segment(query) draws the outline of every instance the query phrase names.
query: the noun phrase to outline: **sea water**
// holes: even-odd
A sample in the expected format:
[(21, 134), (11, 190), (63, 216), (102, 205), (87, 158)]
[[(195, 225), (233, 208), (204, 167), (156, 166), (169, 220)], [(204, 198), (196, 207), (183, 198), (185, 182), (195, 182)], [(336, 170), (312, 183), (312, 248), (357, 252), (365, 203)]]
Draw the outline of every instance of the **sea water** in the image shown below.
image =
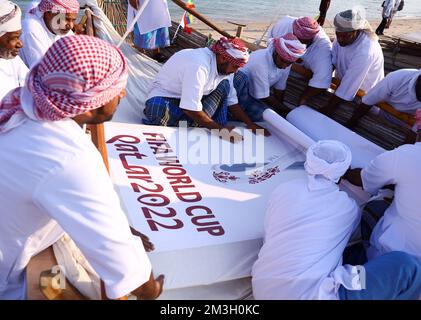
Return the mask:
[[(283, 15), (304, 16), (304, 15), (314, 17), (318, 14), (320, 0), (240, 0), (236, 1), (224, 0), (194, 0), (196, 10), (211, 20), (217, 22), (233, 21), (243, 23), (250, 23), (254, 22), (259, 23), (269, 22), (277, 20)], [(341, 11), (349, 9), (353, 6), (359, 5), (365, 8), (368, 20), (379, 20), (381, 16), (381, 5), (384, 0), (358, 0), (348, 1), (332, 0), (328, 14), (328, 18), (333, 18), (335, 14)], [(421, 0), (405, 0), (405, 5), (404, 10), (398, 13), (395, 18), (412, 18), (421, 17)], [(168, 0), (171, 15), (173, 20), (177, 20), (181, 18), (183, 10)], [(32, 0), (18, 0), (17, 3), (21, 6), (24, 11)]]

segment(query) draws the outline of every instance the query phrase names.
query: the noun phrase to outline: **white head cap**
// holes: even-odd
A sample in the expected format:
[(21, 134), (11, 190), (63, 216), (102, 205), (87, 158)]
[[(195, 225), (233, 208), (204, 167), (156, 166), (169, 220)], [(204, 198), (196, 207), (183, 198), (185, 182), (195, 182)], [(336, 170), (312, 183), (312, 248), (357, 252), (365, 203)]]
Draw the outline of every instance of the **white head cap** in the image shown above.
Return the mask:
[(12, 2), (5, 0), (0, 0), (0, 37), (9, 32), (15, 32), (21, 30), (21, 10), (17, 5)]
[(325, 186), (327, 180), (336, 184), (350, 166), (352, 158), (351, 150), (344, 144), (338, 141), (332, 140), (322, 140), (312, 145), (308, 150), (306, 156), (305, 168), (309, 176), (309, 189), (320, 189), (322, 182)]

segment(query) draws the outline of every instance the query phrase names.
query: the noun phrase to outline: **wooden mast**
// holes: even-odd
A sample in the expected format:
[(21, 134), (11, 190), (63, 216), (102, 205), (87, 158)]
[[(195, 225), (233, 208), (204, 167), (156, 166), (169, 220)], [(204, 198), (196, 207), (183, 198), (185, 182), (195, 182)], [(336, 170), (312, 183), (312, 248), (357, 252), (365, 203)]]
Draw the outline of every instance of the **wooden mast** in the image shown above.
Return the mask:
[[(101, 155), (104, 163), (104, 164), (109, 172), (109, 166), (108, 157), (105, 140), (105, 136), (104, 125), (102, 124), (88, 125), (88, 129), (91, 135), (91, 138)], [(86, 34), (90, 36), (95, 36), (94, 26), (92, 16), (90, 10), (86, 10), (85, 13), (87, 17), (86, 26)]]
[(173, 3), (180, 7), (184, 10), (190, 13), (198, 19), (207, 25), (211, 28), (227, 38), (233, 38), (235, 37), (231, 35), (222, 29), (217, 26), (202, 15), (195, 10), (187, 6), (183, 1), (179, 0), (171, 0)]

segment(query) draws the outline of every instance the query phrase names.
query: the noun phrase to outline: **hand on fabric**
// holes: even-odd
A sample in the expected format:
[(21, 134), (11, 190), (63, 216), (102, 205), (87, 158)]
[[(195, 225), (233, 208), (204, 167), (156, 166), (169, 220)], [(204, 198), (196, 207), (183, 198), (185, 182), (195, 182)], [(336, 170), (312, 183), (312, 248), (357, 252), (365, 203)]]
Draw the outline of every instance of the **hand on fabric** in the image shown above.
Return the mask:
[(226, 125), (220, 130), (219, 130), (218, 134), (220, 138), (231, 143), (235, 143), (243, 141), (244, 139), (242, 135), (237, 133), (238, 132), (233, 131), (235, 128), (235, 126), (230, 125)]
[(151, 271), (150, 279), (145, 283), (134, 291), (132, 293), (140, 300), (153, 300), (159, 297), (160, 294), (162, 293), (164, 280), (164, 275), (159, 275), (155, 280)]
[(249, 125), (248, 124), (247, 129), (251, 130), (254, 134), (258, 134), (260, 132), (256, 130), (263, 130), (263, 135), (267, 137), (272, 135), (270, 133), (267, 129), (260, 126), (254, 123), (253, 123)]
[(79, 35), (83, 35), (86, 34), (86, 30), (84, 25), (82, 24), (74, 24), (74, 30), (73, 30), (75, 34)]
[(153, 244), (147, 236), (143, 234), (131, 227), (130, 229), (131, 229), (132, 234), (141, 238), (144, 248), (146, 252), (150, 252), (154, 250), (155, 248)]
[(351, 184), (362, 187), (361, 170), (363, 169), (359, 168), (354, 168), (356, 169), (349, 169), (345, 174), (343, 177), (344, 179), (348, 180)]

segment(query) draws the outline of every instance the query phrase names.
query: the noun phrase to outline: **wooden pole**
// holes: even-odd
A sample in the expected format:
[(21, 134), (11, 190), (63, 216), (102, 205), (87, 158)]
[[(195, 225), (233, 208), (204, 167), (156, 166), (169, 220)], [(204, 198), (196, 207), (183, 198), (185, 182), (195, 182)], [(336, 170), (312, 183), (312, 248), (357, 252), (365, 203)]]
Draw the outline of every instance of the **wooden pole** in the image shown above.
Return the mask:
[(233, 38), (235, 37), (231, 35), (225, 31), (214, 24), (206, 18), (193, 9), (188, 7), (183, 1), (179, 0), (172, 0), (173, 4), (174, 3), (180, 7), (184, 10), (190, 13), (198, 19), (207, 25), (211, 28), (227, 38)]
[[(105, 133), (103, 124), (96, 124), (94, 125), (88, 125), (88, 129), (90, 132), (92, 141), (97, 148), (101, 155), (105, 166), (108, 172), (109, 171), (109, 167), (107, 151), (105, 141)], [(86, 34), (90, 36), (95, 36), (93, 19), (90, 10), (86, 10), (85, 13), (87, 17), (86, 26)]]

